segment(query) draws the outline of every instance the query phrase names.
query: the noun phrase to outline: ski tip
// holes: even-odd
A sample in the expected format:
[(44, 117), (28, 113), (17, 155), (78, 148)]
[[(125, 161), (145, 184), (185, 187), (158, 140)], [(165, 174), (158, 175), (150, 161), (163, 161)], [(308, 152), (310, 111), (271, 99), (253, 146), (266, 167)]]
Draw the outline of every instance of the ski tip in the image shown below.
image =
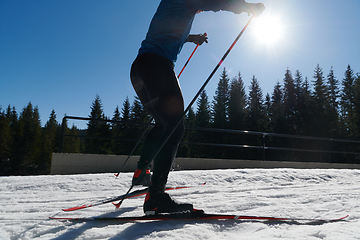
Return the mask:
[(119, 176), (119, 173), (115, 174), (114, 174), (116, 178)]
[(334, 222), (341, 221), (349, 217), (349, 215), (348, 215), (338, 218), (324, 220), (320, 220), (320, 221), (327, 222)]
[(344, 219), (349, 217), (349, 215), (347, 215), (343, 217), (338, 219), (339, 220), (344, 220)]
[(193, 214), (194, 212), (199, 213), (205, 213), (204, 210), (200, 209), (193, 209)]
[(62, 211), (73, 211), (86, 208), (90, 206), (84, 205), (81, 206), (73, 207), (72, 208), (62, 209)]
[(349, 217), (349, 215), (346, 215), (346, 216), (338, 218), (330, 219), (326, 220), (322, 220), (320, 221), (330, 222), (334, 222), (341, 221)]

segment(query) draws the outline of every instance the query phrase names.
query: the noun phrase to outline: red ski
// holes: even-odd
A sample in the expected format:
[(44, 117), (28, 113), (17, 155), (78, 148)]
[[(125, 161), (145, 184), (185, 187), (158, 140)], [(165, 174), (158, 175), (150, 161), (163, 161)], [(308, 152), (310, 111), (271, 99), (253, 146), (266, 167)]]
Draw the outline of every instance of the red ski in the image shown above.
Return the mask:
[(287, 218), (277, 217), (255, 216), (234, 215), (226, 214), (209, 214), (205, 213), (201, 210), (195, 210), (191, 213), (171, 214), (148, 215), (136, 217), (89, 217), (80, 218), (54, 217), (50, 217), (50, 219), (60, 220), (81, 221), (114, 221), (125, 222), (148, 221), (154, 221), (177, 220), (252, 220), (275, 221), (297, 221), (322, 222), (333, 222), (343, 220), (349, 216), (349, 215), (339, 218), (330, 219), (310, 218)]

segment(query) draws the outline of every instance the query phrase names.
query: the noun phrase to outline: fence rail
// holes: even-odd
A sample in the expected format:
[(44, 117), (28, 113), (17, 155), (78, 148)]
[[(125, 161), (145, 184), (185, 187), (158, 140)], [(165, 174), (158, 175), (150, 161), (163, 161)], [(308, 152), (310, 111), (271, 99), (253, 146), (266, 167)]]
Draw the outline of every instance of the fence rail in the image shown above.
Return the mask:
[[(239, 148), (262, 150), (262, 160), (267, 160), (266, 152), (270, 150), (278, 151), (318, 153), (326, 153), (328, 156), (328, 162), (331, 162), (331, 154), (339, 154), (356, 155), (360, 158), (360, 152), (356, 149), (360, 149), (360, 141), (350, 140), (344, 139), (328, 138), (308, 136), (284, 134), (260, 132), (241, 130), (222, 129), (197, 127), (185, 127), (186, 130), (199, 131), (203, 131), (215, 133), (232, 134), (238, 134), (261, 137), (261, 144), (256, 145), (246, 144), (233, 144), (217, 143), (195, 142), (181, 142), (181, 144), (214, 147)], [(62, 121), (60, 148), (60, 152), (63, 153), (64, 137), (71, 137), (88, 138), (101, 139), (125, 141), (137, 141), (137, 139), (117, 138), (102, 137), (82, 136), (65, 134), (65, 128), (67, 119), (89, 121), (95, 121), (112, 123), (131, 124), (129, 125), (145, 126), (149, 123), (138, 123), (121, 121), (100, 119), (96, 119), (85, 117), (65, 116)], [(288, 147), (269, 146), (270, 138), (302, 139), (308, 142), (312, 140), (327, 143), (327, 150), (321, 149), (299, 148)], [(335, 143), (356, 144), (355, 149), (358, 151), (334, 150), (330, 147)]]

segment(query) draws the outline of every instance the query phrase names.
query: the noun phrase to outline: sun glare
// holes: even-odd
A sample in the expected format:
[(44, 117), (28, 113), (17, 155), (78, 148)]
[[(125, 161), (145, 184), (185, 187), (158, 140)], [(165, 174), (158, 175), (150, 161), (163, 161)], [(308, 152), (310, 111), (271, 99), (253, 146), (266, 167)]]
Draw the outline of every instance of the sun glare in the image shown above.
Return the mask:
[(283, 37), (283, 32), (284, 28), (280, 19), (276, 17), (264, 16), (260, 17), (254, 21), (253, 28), (252, 26), (254, 36), (257, 41), (262, 44), (271, 45), (273, 45), (279, 42)]

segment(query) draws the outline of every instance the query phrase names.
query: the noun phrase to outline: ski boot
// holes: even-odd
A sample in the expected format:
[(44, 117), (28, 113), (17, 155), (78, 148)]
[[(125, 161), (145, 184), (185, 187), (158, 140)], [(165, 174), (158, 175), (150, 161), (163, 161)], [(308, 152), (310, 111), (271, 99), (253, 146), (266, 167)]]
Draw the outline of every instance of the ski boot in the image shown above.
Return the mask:
[(152, 215), (164, 213), (179, 214), (184, 213), (188, 213), (193, 211), (193, 205), (188, 203), (180, 203), (170, 197), (167, 193), (163, 192), (151, 192), (149, 191), (146, 196), (143, 208), (145, 214), (148, 215)]

